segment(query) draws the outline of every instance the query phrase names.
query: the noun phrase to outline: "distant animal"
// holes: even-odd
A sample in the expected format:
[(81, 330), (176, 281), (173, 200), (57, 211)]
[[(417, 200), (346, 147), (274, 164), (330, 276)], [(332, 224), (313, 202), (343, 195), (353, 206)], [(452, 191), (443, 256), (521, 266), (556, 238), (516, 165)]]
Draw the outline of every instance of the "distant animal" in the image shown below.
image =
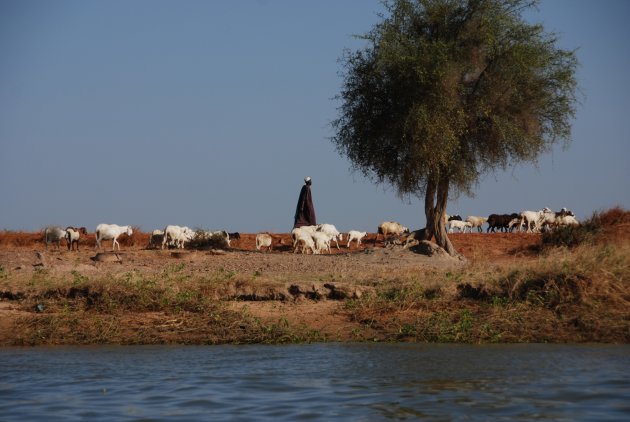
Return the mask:
[(350, 248), (351, 243), (354, 239), (356, 242), (358, 248), (361, 244), (361, 240), (367, 235), (367, 232), (362, 232), (354, 230), (352, 230), (348, 232), (348, 237), (347, 248)]
[(510, 222), (520, 216), (516, 212), (511, 214), (492, 214), (488, 216), (487, 221), (488, 225), (487, 232), (496, 232), (497, 228), (500, 231), (510, 231)]
[(574, 213), (566, 208), (562, 208), (560, 212), (553, 212), (546, 208), (547, 212), (543, 213), (542, 223), (542, 228), (545, 229), (545, 228), (549, 230), (564, 226), (573, 225), (578, 225), (579, 223), (575, 217)]
[(171, 242), (179, 249), (184, 249), (185, 243), (192, 240), (195, 236), (195, 232), (186, 226), (168, 225), (164, 230), (161, 249), (162, 248), (163, 250), (165, 246)]
[(478, 229), (478, 233), (483, 231), (482, 226), (487, 220), (488, 219), (484, 217), (472, 216), (467, 216), (466, 221), (471, 223), (471, 230), (476, 227)]
[(121, 234), (125, 233), (130, 237), (133, 233), (132, 227), (128, 225), (126, 226), (121, 226), (114, 224), (99, 224), (96, 228), (95, 232), (96, 236), (96, 242), (95, 249), (101, 248), (101, 240), (112, 240), (112, 251), (114, 251), (117, 244), (120, 251), (120, 245), (117, 240), (117, 239)]
[(512, 232), (514, 229), (518, 227), (518, 231), (521, 232), (522, 230), (522, 222), (519, 215), (519, 217), (512, 219), (508, 224), (508, 231)]
[(56, 245), (56, 249), (60, 249), (61, 240), (66, 238), (66, 231), (61, 228), (62, 227), (56, 226), (49, 226), (44, 229), (44, 238), (45, 248), (48, 249), (49, 243), (53, 243)]
[(327, 232), (315, 231), (317, 232), (310, 234), (313, 240), (315, 245), (314, 253), (317, 254), (322, 253), (327, 250), (329, 254), (331, 253), (330, 246), (331, 241), (334, 236)]
[(575, 226), (579, 225), (579, 222), (574, 215), (560, 215), (556, 214), (555, 225), (555, 227)]
[(315, 232), (314, 227), (316, 226), (301, 226), (303, 227), (294, 228), (291, 233), (293, 242), (293, 252), (296, 253), (300, 247), (303, 254), (307, 253), (309, 249), (314, 255), (315, 251), (315, 243), (313, 239), (312, 234)]
[(271, 236), (267, 233), (258, 233), (256, 236), (256, 250), (262, 250), (263, 247), (267, 247), (269, 252), (272, 250), (272, 242), (273, 240)]
[[(212, 237), (217, 236), (223, 239), (223, 240), (228, 247), (230, 247), (230, 241), (231, 243), (230, 237), (231, 235), (225, 230), (217, 230), (213, 231), (208, 231), (204, 232), (204, 235), (208, 237)], [(240, 233), (236, 233), (239, 239), (240, 237)]]
[(87, 229), (84, 227), (76, 228), (70, 226), (66, 228), (66, 234), (65, 236), (67, 244), (68, 250), (72, 251), (75, 244), (76, 246), (76, 251), (79, 251), (79, 240), (81, 234), (87, 235)]
[(404, 233), (409, 233), (409, 229), (403, 226), (397, 222), (387, 221), (382, 223), (378, 226), (377, 233), (374, 242), (375, 245), (379, 235), (383, 235), (383, 239), (386, 240), (388, 235), (392, 235), (399, 236)]
[(338, 231), (336, 227), (332, 224), (320, 224), (315, 227), (317, 231), (326, 233), (330, 235), (331, 239), (335, 241), (338, 250), (339, 248), (340, 250), (339, 246), (338, 241), (343, 241), (343, 234)]
[(555, 213), (546, 207), (541, 210), (537, 211), (530, 211), (528, 210), (520, 212), (521, 222), (518, 224), (522, 227), (524, 223), (527, 232), (540, 232), (546, 224), (554, 224), (556, 212)]
[(164, 231), (162, 230), (157, 229), (153, 230), (150, 236), (149, 241), (148, 248), (156, 248), (162, 244), (164, 236)]
[(472, 231), (472, 223), (468, 221), (451, 220), (449, 223), (449, 228), (448, 233), (453, 233), (455, 228), (457, 229), (464, 234), (467, 228), (471, 231)]

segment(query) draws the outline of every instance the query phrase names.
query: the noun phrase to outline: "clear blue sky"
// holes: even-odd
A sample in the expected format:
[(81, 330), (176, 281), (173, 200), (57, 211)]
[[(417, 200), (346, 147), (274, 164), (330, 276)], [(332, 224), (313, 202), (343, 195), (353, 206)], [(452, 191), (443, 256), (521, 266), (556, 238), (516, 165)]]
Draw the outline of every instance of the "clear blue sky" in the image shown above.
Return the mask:
[[(329, 139), (338, 104), (332, 99), (341, 88), (339, 59), (344, 48), (354, 49), (362, 45), (351, 36), (367, 32), (378, 19), (380, 1), (363, 0), (67, 1), (0, 0), (0, 229), (35, 231), (49, 224), (86, 226), (91, 232), (99, 222), (139, 226), (146, 231), (172, 224), (246, 232), (291, 230), (297, 198), (305, 176), (313, 177), (313, 194), (318, 222), (334, 223), (342, 231), (353, 229), (373, 231), (382, 220), (396, 220), (414, 229), (425, 225), (422, 200), (400, 200), (390, 186), (377, 186), (350, 170), (350, 163), (336, 152)], [(630, 29), (629, 1), (545, 0), (529, 18), (544, 23), (548, 31), (560, 33), (563, 48), (578, 49), (581, 101), (573, 127), (573, 142), (565, 152), (560, 148), (541, 158), (537, 166), (526, 165), (485, 177), (478, 185), (475, 198), (451, 198), (447, 211), (465, 216), (567, 206), (581, 218), (615, 205), (630, 209)]]

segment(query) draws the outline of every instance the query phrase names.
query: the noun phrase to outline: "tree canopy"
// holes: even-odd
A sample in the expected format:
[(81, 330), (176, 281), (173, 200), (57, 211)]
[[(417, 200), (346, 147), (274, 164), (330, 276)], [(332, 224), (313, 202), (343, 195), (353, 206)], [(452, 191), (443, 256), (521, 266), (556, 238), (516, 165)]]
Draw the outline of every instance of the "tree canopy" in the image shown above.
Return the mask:
[(372, 30), (361, 36), (368, 45), (357, 51), (346, 51), (342, 59), (344, 83), (339, 98), (341, 102), (338, 118), (332, 123), (335, 133), (332, 140), (341, 154), (347, 156), (355, 169), (376, 182), (391, 184), (400, 195), (424, 195), (428, 237), (435, 235), (439, 244), (453, 254), (442, 220), (449, 194), (470, 193), (483, 174), (524, 162), (533, 162), (557, 142), (570, 142), (571, 120), (575, 113), (576, 89), (575, 71), (578, 64), (575, 52), (558, 48), (558, 35), (545, 32), (543, 25), (525, 22), (523, 11), (536, 6), (536, 1), (518, 0), (392, 0), (384, 2), (386, 11)]

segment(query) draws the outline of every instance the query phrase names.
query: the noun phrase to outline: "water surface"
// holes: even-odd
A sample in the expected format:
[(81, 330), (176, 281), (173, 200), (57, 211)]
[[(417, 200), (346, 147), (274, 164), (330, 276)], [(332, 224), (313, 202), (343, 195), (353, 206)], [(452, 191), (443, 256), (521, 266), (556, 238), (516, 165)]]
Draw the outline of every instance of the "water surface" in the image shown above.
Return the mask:
[(346, 344), (329, 344), (274, 346), (132, 346), (33, 348), (0, 348), (0, 421), (40, 420), (51, 421), (84, 420), (250, 420), (263, 421), (328, 420), (502, 420), (607, 421), (630, 420), (630, 346), (522, 345)]

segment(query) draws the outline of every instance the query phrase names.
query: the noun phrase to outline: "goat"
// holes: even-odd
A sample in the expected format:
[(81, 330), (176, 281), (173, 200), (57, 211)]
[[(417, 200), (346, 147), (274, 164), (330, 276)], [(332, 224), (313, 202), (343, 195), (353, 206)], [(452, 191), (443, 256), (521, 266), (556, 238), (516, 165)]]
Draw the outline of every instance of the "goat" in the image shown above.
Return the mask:
[(117, 241), (118, 236), (125, 233), (130, 237), (133, 233), (132, 227), (128, 225), (126, 226), (121, 226), (114, 224), (99, 224), (96, 228), (95, 235), (96, 233), (96, 242), (95, 249), (101, 248), (101, 240), (112, 240), (112, 251), (114, 251), (117, 244), (120, 251), (120, 245)]
[(379, 235), (382, 234), (384, 241), (387, 239), (387, 235), (391, 234), (394, 235), (399, 236), (404, 233), (409, 233), (409, 229), (401, 225), (400, 223), (396, 222), (387, 221), (380, 224), (377, 230), (377, 234), (374, 240), (375, 245)]
[(361, 239), (363, 239), (367, 234), (367, 232), (361, 232), (354, 230), (352, 230), (348, 232), (348, 237), (347, 248), (350, 248), (350, 243), (351, 245), (352, 240), (356, 240), (357, 246), (358, 247), (359, 247), (361, 243)]
[(194, 231), (186, 226), (169, 225), (164, 229), (164, 233), (161, 248), (163, 249), (169, 242), (173, 242), (176, 248), (183, 249), (185, 246), (185, 242), (192, 240), (195, 235)]
[(557, 227), (571, 226), (575, 226), (579, 225), (579, 222), (574, 215), (562, 215), (556, 214), (555, 225)]
[(472, 216), (468, 216), (465, 221), (470, 222), (471, 224), (471, 231), (472, 233), (472, 228), (477, 228), (479, 233), (483, 231), (482, 226), (487, 220), (487, 218), (483, 217)]
[(521, 216), (514, 218), (508, 223), (508, 229), (511, 233), (513, 231), (516, 226), (518, 226), (518, 231), (521, 232), (522, 230), (522, 221), (520, 217)]
[(156, 229), (152, 231), (152, 232), (149, 239), (149, 243), (148, 248), (157, 248), (159, 244), (160, 245), (162, 244), (164, 236), (164, 231), (162, 230)]
[(312, 253), (315, 253), (315, 244), (313, 240), (312, 234), (315, 233), (314, 226), (304, 226), (297, 228), (293, 229), (291, 233), (293, 242), (293, 251), (295, 254), (301, 245), (303, 254), (307, 252), (307, 248), (311, 250)]
[(297, 244), (297, 237), (303, 233), (307, 233), (309, 236), (316, 231), (317, 226), (299, 226), (301, 227), (294, 228), (291, 233), (292, 237), (292, 244), (294, 251), (295, 251)]
[(453, 233), (453, 232), (455, 228), (459, 230), (460, 232), (465, 233), (466, 227), (467, 229), (468, 227), (471, 232), (473, 226), (471, 222), (467, 221), (451, 220), (449, 224), (450, 226), (448, 232), (449, 233)]
[[(223, 239), (229, 248), (230, 246), (230, 234), (225, 230), (216, 230), (218, 231), (213, 231), (205, 232), (206, 235), (210, 237), (217, 236), (219, 236), (223, 238)], [(236, 234), (240, 240), (240, 233), (236, 233)]]
[(546, 207), (544, 214), (543, 213), (542, 226), (544, 228), (550, 229), (563, 226), (574, 225), (578, 225), (579, 223), (575, 217), (574, 213), (566, 208), (562, 208), (560, 212), (553, 212)]
[[(524, 223), (527, 227), (526, 231), (529, 232), (533, 231), (538, 232), (542, 229), (542, 227), (549, 224), (553, 224), (555, 220), (555, 213), (546, 207), (541, 210), (537, 211), (522, 211), (520, 214), (521, 219), (520, 224), (521, 227)], [(534, 227), (532, 228), (532, 223)]]
[(319, 232), (323, 232), (328, 234), (331, 238), (331, 240), (334, 240), (338, 249), (340, 249), (339, 247), (338, 240), (343, 241), (343, 234), (338, 231), (334, 225), (330, 224), (320, 224), (316, 226), (316, 230)]
[(333, 237), (330, 233), (318, 231), (311, 234), (313, 240), (315, 245), (314, 253), (318, 254), (323, 252), (327, 250), (329, 254), (331, 253), (330, 246), (331, 241)]
[(487, 219), (488, 227), (486, 232), (494, 232), (498, 229), (501, 231), (506, 231), (510, 230), (509, 223), (514, 219), (520, 217), (516, 212), (511, 214), (491, 214)]
[[(519, 231), (521, 230), (524, 223), (526, 227), (526, 232), (535, 231), (539, 231), (539, 224), (538, 222), (541, 216), (541, 211), (533, 211), (525, 210), (520, 213), (520, 220), (519, 227), (520, 227)], [(532, 230), (532, 224), (535, 225)]]
[(65, 231), (66, 232), (65, 237), (67, 244), (68, 250), (72, 251), (75, 244), (76, 244), (76, 251), (79, 252), (79, 240), (81, 234), (87, 235), (87, 229), (84, 227), (77, 228), (69, 226)]
[(272, 250), (272, 236), (266, 233), (260, 233), (256, 235), (256, 250), (260, 250), (264, 247), (268, 247), (268, 251)]
[(62, 229), (58, 226), (49, 226), (44, 229), (44, 238), (45, 248), (48, 249), (48, 243), (56, 243), (56, 249), (60, 249), (61, 240), (66, 238), (66, 231)]

